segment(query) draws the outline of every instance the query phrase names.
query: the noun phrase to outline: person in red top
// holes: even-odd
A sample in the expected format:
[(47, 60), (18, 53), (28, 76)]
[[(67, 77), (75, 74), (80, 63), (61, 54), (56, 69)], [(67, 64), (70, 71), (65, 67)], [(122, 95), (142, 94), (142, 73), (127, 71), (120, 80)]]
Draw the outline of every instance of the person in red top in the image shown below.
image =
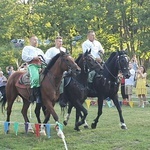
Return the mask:
[(119, 77), (121, 81), (121, 94), (123, 101), (123, 102), (127, 101), (128, 97), (129, 96), (125, 94), (125, 79), (121, 73), (120, 72)]

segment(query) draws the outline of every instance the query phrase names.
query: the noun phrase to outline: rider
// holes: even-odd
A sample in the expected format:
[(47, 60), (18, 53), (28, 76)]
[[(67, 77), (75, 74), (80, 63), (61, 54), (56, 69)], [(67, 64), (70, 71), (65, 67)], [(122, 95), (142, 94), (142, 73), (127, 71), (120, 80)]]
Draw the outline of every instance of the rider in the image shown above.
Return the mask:
[(66, 52), (66, 50), (63, 46), (62, 48), (63, 40), (63, 38), (61, 36), (57, 36), (55, 39), (55, 46), (48, 49), (45, 54), (45, 59), (47, 64), (48, 64), (50, 60), (58, 54), (60, 53), (60, 51)]
[[(84, 54), (87, 50), (90, 51), (91, 49), (91, 55), (95, 58), (97, 62), (101, 63), (102, 61), (101, 55), (104, 54), (104, 50), (100, 42), (96, 40), (96, 36), (94, 31), (93, 30), (89, 30), (87, 34), (87, 40), (83, 42), (82, 47), (82, 48)], [(89, 89), (92, 85), (92, 83), (94, 75), (95, 75), (95, 71), (91, 71), (89, 74), (88, 81), (89, 79), (88, 83), (89, 81)]]
[(44, 54), (42, 50), (38, 48), (37, 49), (38, 43), (38, 38), (34, 35), (32, 35), (29, 40), (30, 40), (30, 44), (29, 46), (25, 46), (23, 49), (22, 54), (22, 59), (30, 65), (28, 65), (28, 69), (30, 76), (31, 93), (29, 100), (30, 102), (34, 102), (35, 98), (37, 103), (41, 103), (41, 96), (40, 87), (39, 74), (39, 70), (41, 67), (41, 61), (39, 57), (40, 57), (39, 55), (43, 56), (44, 58)]
[[(48, 64), (49, 61), (58, 54), (60, 53), (60, 51), (66, 52), (66, 49), (62, 46), (63, 42), (63, 38), (61, 36), (57, 36), (55, 39), (55, 45), (56, 46), (52, 47), (46, 51), (45, 56), (46, 63)], [(62, 80), (60, 87), (60, 91), (59, 102), (62, 103), (63, 107), (64, 106), (66, 105), (64, 100), (63, 95), (64, 81)]]

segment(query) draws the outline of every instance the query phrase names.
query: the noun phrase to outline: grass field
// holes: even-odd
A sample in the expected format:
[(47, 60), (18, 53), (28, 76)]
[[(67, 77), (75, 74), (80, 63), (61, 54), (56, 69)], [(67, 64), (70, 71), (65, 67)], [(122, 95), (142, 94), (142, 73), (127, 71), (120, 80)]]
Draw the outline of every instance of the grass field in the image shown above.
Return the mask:
[[(66, 138), (65, 139), (69, 150), (150, 150), (150, 106), (146, 106), (144, 109), (136, 107), (131, 108), (128, 106), (124, 106), (122, 107), (124, 119), (127, 126), (129, 130), (122, 130), (119, 125), (119, 119), (117, 111), (115, 107), (110, 108), (106, 105), (103, 109), (103, 114), (100, 119), (98, 125), (96, 129), (85, 129), (82, 127), (79, 128), (83, 131), (79, 132), (74, 131), (75, 110), (73, 109), (70, 121), (69, 120), (68, 126), (64, 126), (64, 130), (63, 131)], [(36, 135), (31, 133), (26, 134), (24, 128), (24, 124), (23, 126), (24, 121), (20, 111), (23, 103), (15, 102), (13, 108), (11, 118), (11, 122), (17, 122), (22, 123), (19, 127), (18, 135), (16, 136), (13, 128), (13, 124), (11, 124), (10, 129), (10, 133), (5, 135), (4, 131), (4, 127), (2, 122), (0, 124), (0, 150), (21, 150), (19, 149), (26, 150), (65, 150), (62, 139), (57, 136), (54, 126), (51, 127), (51, 138), (44, 136), (36, 137)], [(95, 117), (97, 113), (97, 106), (92, 106), (88, 109), (89, 115), (88, 113), (87, 121), (90, 125)], [(56, 109), (60, 119), (61, 124), (63, 122), (63, 118), (60, 109), (57, 103), (55, 109)], [(33, 124), (37, 122), (33, 111), (35, 106), (32, 106), (32, 118), (30, 119)], [(4, 121), (5, 121), (6, 117), (0, 112), (0, 121)], [(55, 123), (53, 119), (51, 119), (51, 124)]]

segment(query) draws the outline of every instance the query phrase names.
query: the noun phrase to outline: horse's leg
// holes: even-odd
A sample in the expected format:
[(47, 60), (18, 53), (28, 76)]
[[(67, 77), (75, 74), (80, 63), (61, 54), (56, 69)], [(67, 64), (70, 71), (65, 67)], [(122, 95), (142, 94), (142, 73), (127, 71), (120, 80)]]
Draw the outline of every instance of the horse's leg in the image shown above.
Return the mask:
[(76, 114), (75, 125), (74, 130), (79, 131), (80, 131), (78, 123), (79, 122), (79, 118), (80, 116), (82, 120), (83, 116), (80, 110), (76, 108)]
[[(87, 111), (82, 104), (78, 101), (77, 102), (75, 107), (76, 109), (76, 114), (77, 116), (75, 117), (79, 117), (80, 116), (81, 117), (82, 116), (81, 120), (81, 121), (76, 122), (75, 129), (77, 129), (78, 132), (79, 130), (79, 126), (80, 126), (85, 123), (85, 120), (88, 113)], [(82, 111), (83, 115), (83, 116), (81, 114)], [(79, 118), (77, 118), (77, 119), (78, 119)]]
[(40, 112), (42, 105), (41, 103), (36, 103), (35, 112), (34, 110), (38, 123), (41, 123), (40, 114)]
[(42, 106), (42, 110), (45, 117), (46, 115), (46, 108), (43, 104)]
[(115, 106), (116, 106), (117, 109), (119, 114), (121, 125), (122, 130), (123, 129), (127, 129), (127, 127), (125, 123), (124, 122), (123, 115), (122, 114), (122, 110), (119, 103), (117, 94), (114, 98), (112, 98), (113, 101)]
[(46, 116), (43, 123), (45, 123), (45, 124), (49, 121), (50, 115), (51, 114), (56, 122), (58, 121), (58, 116), (55, 111), (54, 108), (54, 103), (53, 105), (51, 101), (47, 101), (47, 104), (45, 105), (46, 107)]
[(71, 103), (69, 103), (68, 108), (67, 114), (64, 119), (63, 124), (66, 126), (68, 123), (70, 116), (73, 106)]
[(98, 97), (98, 110), (97, 117), (95, 118), (93, 123), (91, 124), (91, 128), (94, 129), (96, 128), (99, 118), (102, 114), (103, 100), (103, 98)]
[[(77, 113), (77, 109), (76, 111), (76, 122), (80, 121), (79, 120), (79, 117), (82, 119), (83, 116), (81, 112)], [(84, 120), (84, 124), (83, 125), (85, 129), (89, 128), (86, 120)]]
[(21, 112), (24, 118), (25, 123), (28, 123), (28, 131), (34, 133), (34, 131), (31, 125), (28, 117), (27, 114), (28, 109), (30, 105), (30, 102), (27, 100), (23, 98), (23, 106)]
[(40, 135), (46, 135), (45, 129), (45, 125), (43, 125), (49, 121), (50, 116), (50, 112), (48, 111), (46, 111), (46, 107), (42, 107), (43, 111), (43, 112), (45, 116), (44, 124), (42, 124), (41, 123), (40, 130)]

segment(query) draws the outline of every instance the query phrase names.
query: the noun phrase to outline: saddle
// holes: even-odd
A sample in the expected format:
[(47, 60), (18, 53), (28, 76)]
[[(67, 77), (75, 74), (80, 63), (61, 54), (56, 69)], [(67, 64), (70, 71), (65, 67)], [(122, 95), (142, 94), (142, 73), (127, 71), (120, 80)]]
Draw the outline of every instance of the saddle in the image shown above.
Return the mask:
[[(29, 72), (25, 72), (27, 73), (22, 74), (18, 80), (17, 79), (16, 85), (17, 87), (22, 88), (30, 88), (30, 77)], [(40, 84), (42, 80), (43, 80), (44, 76), (41, 71), (40, 74)]]

